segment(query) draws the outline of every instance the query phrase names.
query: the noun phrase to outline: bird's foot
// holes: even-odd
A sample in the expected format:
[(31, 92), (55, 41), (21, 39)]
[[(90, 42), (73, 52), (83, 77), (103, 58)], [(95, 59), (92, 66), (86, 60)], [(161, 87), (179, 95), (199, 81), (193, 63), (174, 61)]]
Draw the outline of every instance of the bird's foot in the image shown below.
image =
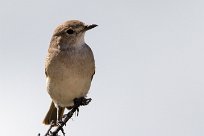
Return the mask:
[[(65, 133), (63, 127), (60, 126), (63, 126), (64, 121), (63, 123), (62, 119), (61, 119), (57, 121), (57, 125), (60, 129), (61, 133), (62, 131), (63, 136), (65, 136)], [(64, 125), (66, 126), (66, 122)]]
[(61, 119), (57, 121), (57, 126), (61, 126), (63, 122)]
[(91, 101), (93, 99), (89, 98), (82, 97), (80, 98), (75, 98), (74, 100), (74, 104), (73, 108), (76, 108), (77, 117), (79, 113), (79, 106), (83, 106), (88, 105)]
[(89, 104), (90, 103), (92, 99), (90, 98), (85, 98), (83, 97), (82, 101), (81, 106), (85, 106)]
[(89, 104), (90, 103), (92, 99), (90, 98), (80, 97), (82, 98), (75, 98), (74, 101), (74, 105), (78, 107), (80, 106), (84, 106)]

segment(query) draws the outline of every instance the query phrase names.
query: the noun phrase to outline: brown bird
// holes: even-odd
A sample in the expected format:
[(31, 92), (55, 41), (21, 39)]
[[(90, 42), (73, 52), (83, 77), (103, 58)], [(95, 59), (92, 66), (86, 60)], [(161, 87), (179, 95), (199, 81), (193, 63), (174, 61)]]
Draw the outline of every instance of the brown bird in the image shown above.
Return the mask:
[(47, 90), (52, 100), (50, 108), (43, 121), (44, 124), (51, 124), (52, 121), (56, 122), (61, 120), (64, 112), (65, 108), (69, 108), (74, 105), (73, 100), (76, 98), (86, 97), (87, 94), (90, 88), (91, 83), (93, 76), (95, 73), (95, 63), (93, 54), (91, 48), (85, 43), (84, 38), (85, 32), (97, 26), (94, 24), (90, 25), (86, 25), (82, 22), (77, 20), (70, 20), (72, 21), (67, 21), (58, 26), (55, 30), (51, 40), (46, 59), (45, 67), (46, 81)]

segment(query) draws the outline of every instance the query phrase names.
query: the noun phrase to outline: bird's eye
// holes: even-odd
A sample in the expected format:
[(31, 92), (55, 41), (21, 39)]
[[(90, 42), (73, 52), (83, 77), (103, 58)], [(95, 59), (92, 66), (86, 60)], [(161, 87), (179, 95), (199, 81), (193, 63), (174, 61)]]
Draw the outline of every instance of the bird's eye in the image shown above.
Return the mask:
[(71, 34), (75, 33), (74, 32), (72, 29), (68, 29), (66, 32), (66, 33)]

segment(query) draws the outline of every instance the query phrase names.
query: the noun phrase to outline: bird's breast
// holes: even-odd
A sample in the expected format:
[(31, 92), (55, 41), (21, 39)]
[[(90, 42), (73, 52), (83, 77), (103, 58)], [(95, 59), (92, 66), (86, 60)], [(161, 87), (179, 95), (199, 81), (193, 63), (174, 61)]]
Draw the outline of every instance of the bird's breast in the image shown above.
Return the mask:
[(73, 100), (74, 98), (83, 97), (87, 94), (91, 84), (92, 77), (94, 73), (95, 69), (94, 58), (91, 49), (87, 47), (80, 49), (76, 50), (72, 50), (53, 52), (49, 54), (46, 60), (47, 90), (55, 104), (59, 105), (63, 107), (69, 106), (73, 104)]
[(47, 60), (46, 64), (47, 82), (47, 88), (48, 92), (55, 103), (64, 107), (72, 105), (72, 101), (74, 98), (81, 97), (85, 96), (87, 94), (90, 87), (92, 76), (94, 72), (95, 68), (94, 60), (92, 52), (90, 52), (85, 50), (83, 51), (65, 51), (54, 54), (49, 54)]
[(60, 78), (72, 76), (81, 77), (87, 77), (92, 76), (93, 73), (95, 68), (94, 59), (93, 55), (91, 51), (85, 48), (86, 49), (76, 50), (71, 50), (54, 53), (49, 54), (46, 61), (46, 69), (48, 76), (55, 78)]

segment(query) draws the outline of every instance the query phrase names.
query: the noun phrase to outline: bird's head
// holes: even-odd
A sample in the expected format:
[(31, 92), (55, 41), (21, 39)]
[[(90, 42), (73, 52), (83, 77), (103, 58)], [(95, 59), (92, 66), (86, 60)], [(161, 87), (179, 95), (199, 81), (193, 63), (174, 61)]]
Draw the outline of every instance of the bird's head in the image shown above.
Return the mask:
[(85, 25), (83, 22), (76, 20), (70, 20), (72, 21), (67, 21), (63, 23), (56, 28), (54, 32), (53, 37), (56, 41), (57, 38), (59, 48), (64, 49), (71, 47), (80, 46), (84, 44), (85, 43), (84, 39), (84, 35), (86, 31), (91, 29), (97, 26), (96, 24), (89, 25)]

